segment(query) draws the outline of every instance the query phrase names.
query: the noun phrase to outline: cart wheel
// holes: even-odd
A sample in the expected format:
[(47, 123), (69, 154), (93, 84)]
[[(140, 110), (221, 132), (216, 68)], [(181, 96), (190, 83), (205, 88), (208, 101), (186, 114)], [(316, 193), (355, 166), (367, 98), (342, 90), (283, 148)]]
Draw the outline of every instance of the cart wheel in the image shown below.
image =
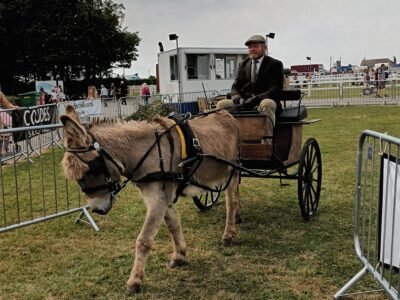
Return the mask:
[(320, 149), (317, 141), (313, 138), (309, 138), (305, 143), (302, 149), (300, 156), (298, 174), (298, 198), (302, 216), (306, 221), (312, 218), (316, 213), (318, 206), (320, 195), (322, 176), (322, 166)]
[(201, 197), (195, 196), (194, 195), (193, 200), (195, 204), (201, 211), (205, 211), (210, 210), (213, 205), (217, 202), (221, 193), (222, 186), (215, 187), (216, 191), (215, 192), (209, 191), (208, 191), (200, 196)]

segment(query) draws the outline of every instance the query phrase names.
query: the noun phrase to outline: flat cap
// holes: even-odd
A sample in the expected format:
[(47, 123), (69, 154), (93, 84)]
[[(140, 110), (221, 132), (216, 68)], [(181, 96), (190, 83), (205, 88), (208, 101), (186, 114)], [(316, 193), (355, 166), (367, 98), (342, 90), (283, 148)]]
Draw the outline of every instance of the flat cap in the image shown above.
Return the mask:
[(261, 35), (254, 35), (250, 37), (245, 43), (246, 47), (247, 46), (252, 43), (259, 43), (266, 44), (266, 39)]

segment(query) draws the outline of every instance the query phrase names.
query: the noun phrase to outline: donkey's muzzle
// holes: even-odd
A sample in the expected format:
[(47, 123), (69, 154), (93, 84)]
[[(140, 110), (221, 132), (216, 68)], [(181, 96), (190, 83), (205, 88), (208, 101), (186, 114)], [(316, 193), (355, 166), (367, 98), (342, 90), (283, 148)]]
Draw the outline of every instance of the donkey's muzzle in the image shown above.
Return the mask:
[(94, 208), (96, 209), (92, 209), (92, 212), (95, 213), (102, 215), (106, 215), (109, 211), (109, 210), (102, 209), (98, 209)]

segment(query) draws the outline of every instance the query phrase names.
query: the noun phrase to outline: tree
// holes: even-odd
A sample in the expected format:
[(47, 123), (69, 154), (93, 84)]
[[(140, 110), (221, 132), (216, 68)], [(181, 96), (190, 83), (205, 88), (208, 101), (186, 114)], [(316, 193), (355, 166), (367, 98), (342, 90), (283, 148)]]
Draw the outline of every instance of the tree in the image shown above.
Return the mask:
[(65, 80), (74, 79), (88, 79), (107, 76), (114, 66), (122, 65), (129, 68), (137, 58), (137, 50), (140, 40), (137, 32), (129, 32), (121, 26), (124, 16), (124, 6), (108, 0), (0, 0), (0, 64), (5, 71), (0, 73), (0, 83), (7, 86), (15, 80), (21, 80), (28, 81), (49, 79), (57, 76)]

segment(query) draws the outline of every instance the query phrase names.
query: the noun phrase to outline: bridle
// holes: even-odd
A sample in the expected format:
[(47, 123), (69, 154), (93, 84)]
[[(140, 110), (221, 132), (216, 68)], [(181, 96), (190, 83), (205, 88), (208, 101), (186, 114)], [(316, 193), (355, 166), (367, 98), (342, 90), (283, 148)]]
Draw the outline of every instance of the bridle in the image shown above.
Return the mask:
[[(92, 139), (92, 143), (87, 147), (69, 147), (64, 150), (66, 151), (75, 154), (75, 156), (89, 167), (89, 170), (77, 181), (82, 191), (86, 194), (105, 190), (109, 192), (112, 201), (116, 196), (128, 183), (133, 177), (136, 171), (141, 167), (145, 160), (149, 155), (154, 146), (158, 145), (162, 136), (178, 125), (175, 124), (162, 132), (156, 132), (156, 139), (139, 161), (133, 170), (121, 184), (118, 180), (112, 180), (109, 170), (104, 160), (107, 159), (113, 163), (122, 175), (122, 171), (121, 169), (109, 153), (99, 145), (92, 133), (88, 132)], [(85, 183), (84, 176), (93, 174), (97, 175), (102, 173), (104, 176), (104, 183), (99, 185), (89, 187)], [(85, 161), (82, 157), (77, 154), (84, 153), (96, 150), (99, 155), (91, 161)]]
[[(92, 138), (93, 141), (89, 147), (68, 147), (64, 151), (72, 153), (80, 160), (87, 165), (89, 169), (82, 177), (83, 178), (77, 180), (78, 184), (83, 192), (86, 194), (94, 193), (100, 191), (108, 191), (111, 196), (111, 200), (113, 200), (117, 194), (126, 184), (125, 181), (122, 185), (118, 180), (113, 180), (111, 176), (110, 171), (106, 164), (105, 159), (106, 159), (113, 163), (121, 174), (122, 172), (120, 167), (112, 157), (105, 149), (101, 147), (92, 134), (88, 132), (88, 133)], [(104, 177), (104, 182), (100, 184), (93, 186), (88, 186), (84, 178), (89, 175), (98, 175), (103, 173)], [(90, 152), (91, 151), (96, 151), (99, 155), (90, 161), (86, 161), (78, 154)]]

